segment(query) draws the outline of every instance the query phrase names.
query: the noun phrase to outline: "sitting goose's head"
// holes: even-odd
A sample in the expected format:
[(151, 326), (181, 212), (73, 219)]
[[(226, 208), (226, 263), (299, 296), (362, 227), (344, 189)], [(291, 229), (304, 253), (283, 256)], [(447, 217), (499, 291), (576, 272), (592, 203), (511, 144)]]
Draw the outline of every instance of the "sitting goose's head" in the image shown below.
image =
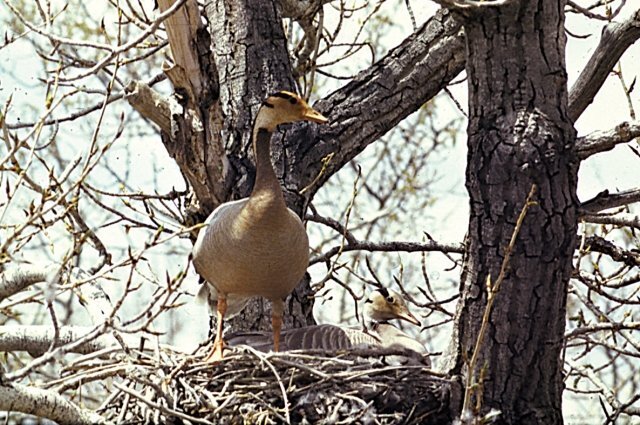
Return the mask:
[(275, 131), (276, 127), (280, 124), (302, 121), (310, 121), (318, 123), (326, 123), (328, 119), (312, 108), (306, 101), (296, 94), (288, 91), (280, 91), (270, 95), (263, 103), (258, 113), (254, 127), (257, 129), (265, 129), (270, 132)]
[(364, 305), (364, 311), (365, 315), (374, 321), (381, 322), (394, 319), (404, 320), (417, 326), (420, 326), (420, 321), (410, 312), (406, 303), (402, 296), (393, 290), (382, 288), (371, 293), (366, 301)]

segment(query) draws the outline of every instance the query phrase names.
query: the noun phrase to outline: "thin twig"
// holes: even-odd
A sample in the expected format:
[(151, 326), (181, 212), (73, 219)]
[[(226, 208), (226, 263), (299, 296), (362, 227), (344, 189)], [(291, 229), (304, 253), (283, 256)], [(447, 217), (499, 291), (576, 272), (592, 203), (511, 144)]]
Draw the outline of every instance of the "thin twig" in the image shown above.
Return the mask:
[(505, 249), (505, 253), (499, 274), (495, 284), (491, 284), (491, 275), (487, 276), (486, 286), (487, 292), (487, 302), (484, 311), (481, 326), (476, 341), (472, 356), (468, 364), (465, 388), (465, 393), (462, 411), (464, 416), (470, 409), (471, 403), (471, 399), (476, 381), (476, 376), (475, 371), (478, 361), (488, 326), (493, 304), (503, 282), (509, 265), (511, 255), (516, 243), (517, 237), (530, 206), (535, 205), (533, 200), (536, 190), (536, 185), (533, 184), (522, 209), (519, 215), (509, 243)]

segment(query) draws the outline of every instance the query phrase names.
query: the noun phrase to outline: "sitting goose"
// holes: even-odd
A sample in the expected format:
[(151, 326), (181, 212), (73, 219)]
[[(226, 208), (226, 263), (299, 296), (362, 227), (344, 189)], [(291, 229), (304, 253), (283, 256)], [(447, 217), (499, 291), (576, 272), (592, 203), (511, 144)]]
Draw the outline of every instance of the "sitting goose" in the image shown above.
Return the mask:
[[(282, 351), (306, 349), (319, 349), (331, 351), (358, 348), (387, 348), (408, 349), (421, 354), (427, 354), (426, 348), (418, 341), (386, 321), (396, 319), (404, 320), (415, 325), (419, 326), (420, 322), (409, 310), (403, 298), (397, 292), (382, 288), (373, 292), (365, 302), (364, 307), (364, 313), (367, 319), (366, 330), (327, 324), (291, 329), (282, 331), (281, 342)], [(247, 345), (260, 351), (268, 351), (271, 346), (271, 339), (269, 334), (264, 332), (239, 332), (228, 336), (227, 342), (230, 346)]]
[(193, 261), (196, 271), (207, 281), (198, 296), (215, 300), (217, 315), (217, 332), (213, 347), (206, 360), (222, 360), (223, 338), (223, 320), (227, 312), (227, 296), (230, 302), (231, 313), (238, 313), (251, 297), (261, 296), (271, 301), (274, 350), (279, 351), (279, 339), (285, 300), (305, 274), (309, 259), (309, 246), (306, 231), (299, 217), (286, 206), (281, 188), (270, 159), (270, 143), (272, 134), (279, 124), (306, 120), (324, 124), (328, 119), (308, 105), (302, 98), (291, 92), (281, 91), (271, 95), (262, 103), (254, 122), (252, 136), (256, 165), (256, 178), (250, 197), (222, 204), (213, 211), (200, 231), (193, 249)]

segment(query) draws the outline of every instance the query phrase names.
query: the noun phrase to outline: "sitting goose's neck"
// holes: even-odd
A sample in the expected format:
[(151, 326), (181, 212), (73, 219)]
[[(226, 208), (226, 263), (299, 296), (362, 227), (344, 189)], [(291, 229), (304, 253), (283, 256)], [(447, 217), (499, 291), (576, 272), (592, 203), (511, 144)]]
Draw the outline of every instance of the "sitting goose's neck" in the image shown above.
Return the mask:
[(370, 318), (365, 317), (363, 323), (363, 327), (366, 332), (375, 332), (379, 325), (384, 324), (388, 324), (388, 322), (384, 320), (377, 320)]

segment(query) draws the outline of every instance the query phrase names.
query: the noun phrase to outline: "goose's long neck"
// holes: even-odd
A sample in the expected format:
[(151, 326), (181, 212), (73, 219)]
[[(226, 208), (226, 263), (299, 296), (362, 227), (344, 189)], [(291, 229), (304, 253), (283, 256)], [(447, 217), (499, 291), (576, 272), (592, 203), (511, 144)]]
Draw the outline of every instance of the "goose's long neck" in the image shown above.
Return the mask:
[(270, 148), (272, 135), (275, 127), (269, 120), (269, 110), (265, 111), (264, 105), (258, 113), (254, 125), (252, 138), (256, 164), (256, 177), (254, 187), (251, 196), (253, 198), (267, 198), (274, 201), (281, 201), (284, 205), (284, 200), (281, 188), (274, 169), (271, 162)]

